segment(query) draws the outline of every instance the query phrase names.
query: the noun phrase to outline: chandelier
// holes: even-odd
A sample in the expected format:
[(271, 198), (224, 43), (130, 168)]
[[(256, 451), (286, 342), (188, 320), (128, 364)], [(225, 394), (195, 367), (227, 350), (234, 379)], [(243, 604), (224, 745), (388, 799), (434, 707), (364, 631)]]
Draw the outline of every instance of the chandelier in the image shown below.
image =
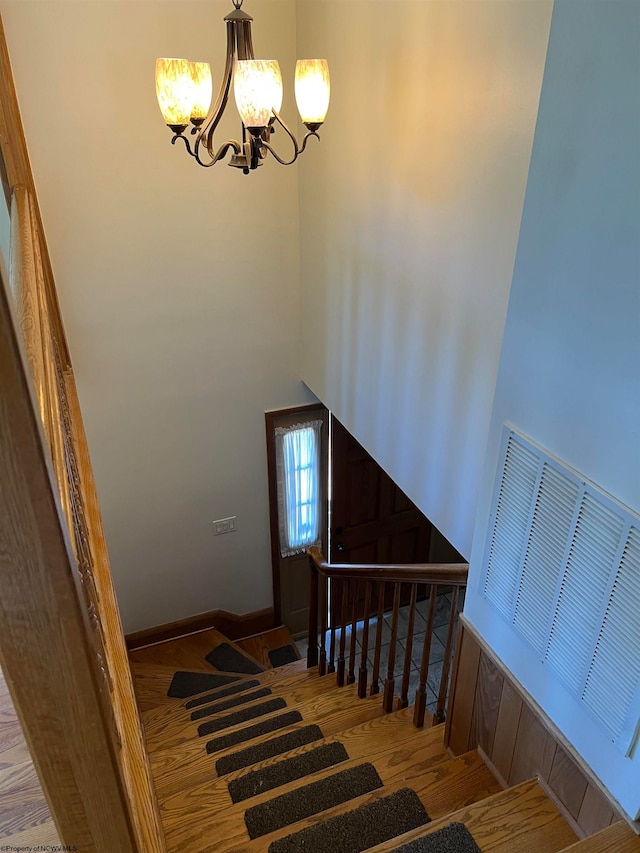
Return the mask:
[[(159, 57), (156, 61), (156, 93), (163, 118), (173, 134), (171, 142), (182, 141), (187, 151), (200, 166), (209, 167), (224, 159), (230, 152), (229, 165), (242, 169), (245, 175), (259, 166), (269, 153), (282, 165), (291, 165), (304, 150), (310, 137), (320, 138), (317, 132), (323, 123), (328, 109), (330, 93), (330, 82), (327, 61), (322, 59), (297, 60), (295, 76), (295, 93), (298, 110), (307, 132), (300, 144), (279, 113), (283, 96), (282, 79), (278, 61), (254, 59), (251, 30), (252, 18), (241, 9), (243, 0), (232, 0), (235, 9), (226, 16), (227, 44), (225, 70), (216, 101), (212, 106), (212, 77), (209, 63)], [(237, 109), (242, 121), (242, 140), (229, 139), (216, 148), (214, 135), (227, 105), (232, 81)], [(283, 159), (273, 148), (270, 141), (277, 124), (282, 128), (290, 140), (293, 150), (290, 159)], [(185, 133), (190, 124), (193, 140)]]

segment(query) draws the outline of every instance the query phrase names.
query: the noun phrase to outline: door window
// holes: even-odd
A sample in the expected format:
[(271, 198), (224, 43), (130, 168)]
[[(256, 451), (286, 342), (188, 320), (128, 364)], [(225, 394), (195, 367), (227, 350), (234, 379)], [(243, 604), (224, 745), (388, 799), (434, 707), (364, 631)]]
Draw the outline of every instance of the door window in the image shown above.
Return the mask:
[(292, 556), (320, 543), (321, 521), (321, 483), (320, 460), (322, 421), (318, 420), (286, 427), (277, 427), (275, 432), (280, 556)]

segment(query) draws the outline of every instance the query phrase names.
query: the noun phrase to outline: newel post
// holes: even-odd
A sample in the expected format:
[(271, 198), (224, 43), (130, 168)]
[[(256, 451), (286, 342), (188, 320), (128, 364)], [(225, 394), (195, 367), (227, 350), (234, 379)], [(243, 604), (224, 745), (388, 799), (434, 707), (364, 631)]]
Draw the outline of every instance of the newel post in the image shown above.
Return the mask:
[(308, 635), (307, 668), (311, 668), (318, 665), (318, 595), (319, 573), (313, 557), (309, 556), (310, 574), (309, 624)]

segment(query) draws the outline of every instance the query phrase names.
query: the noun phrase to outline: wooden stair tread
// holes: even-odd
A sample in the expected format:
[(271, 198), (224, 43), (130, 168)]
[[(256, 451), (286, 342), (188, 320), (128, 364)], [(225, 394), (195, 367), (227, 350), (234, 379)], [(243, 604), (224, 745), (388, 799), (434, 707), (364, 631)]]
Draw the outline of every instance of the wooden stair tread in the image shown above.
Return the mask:
[[(290, 675), (277, 675), (277, 670), (272, 669), (261, 674), (262, 677), (246, 676), (242, 678), (245, 683), (253, 683), (258, 682), (258, 686), (248, 687), (232, 695), (236, 696), (265, 687), (271, 689), (274, 696), (281, 696), (285, 698), (301, 691), (310, 695), (328, 693), (335, 687), (335, 677), (327, 676), (320, 678), (317, 673), (310, 675), (315, 670), (308, 670)], [(227, 689), (223, 687), (218, 691), (210, 691), (184, 699), (180, 699), (177, 703), (165, 704), (143, 711), (141, 715), (146, 731), (153, 732), (159, 727), (173, 728), (189, 724), (192, 711), (209, 706), (232, 696), (216, 698), (216, 694)], [(189, 702), (200, 697), (212, 695), (211, 701), (191, 709), (185, 708)]]
[(472, 835), (483, 853), (531, 853), (537, 851), (556, 853), (577, 840), (575, 834), (535, 779), (505, 790), (453, 812), (441, 819), (370, 849), (367, 853), (390, 853), (403, 844), (431, 833), (453, 822), (462, 822)]
[[(183, 820), (181, 814), (169, 813), (161, 806), (161, 813), (169, 851), (183, 850), (204, 853), (263, 853), (274, 840), (296, 832), (321, 821), (389, 795), (403, 788), (410, 787), (414, 789), (431, 815), (437, 817), (493, 793), (499, 786), (476, 752), (468, 753), (455, 760), (444, 761), (429, 767), (429, 759), (418, 749), (414, 756), (394, 765), (391, 756), (386, 761), (379, 757), (373, 762), (384, 783), (384, 787), (281, 829), (250, 842), (243, 820), (244, 809), (236, 812), (241, 804), (231, 809), (213, 814), (208, 821), (194, 821), (193, 817)], [(282, 786), (279, 793), (289, 790), (291, 786)], [(254, 798), (243, 805), (256, 803), (259, 798)]]
[[(198, 729), (201, 724), (220, 719), (237, 710), (250, 709), (274, 698), (282, 698), (287, 704), (287, 708), (294, 710), (305, 701), (332, 693), (335, 689), (335, 679), (331, 676), (312, 679), (298, 679), (293, 683), (286, 681), (275, 681), (267, 685), (272, 693), (242, 704), (193, 721), (191, 719), (191, 710), (163, 709), (142, 715), (148, 751), (172, 748), (187, 740), (198, 738)], [(260, 689), (252, 686), (245, 693), (252, 694)], [(228, 699), (234, 699), (243, 694), (235, 694)], [(202, 705), (203, 710), (208, 705)]]
[[(173, 666), (177, 669), (188, 669), (197, 661), (203, 666), (207, 667), (206, 655), (220, 645), (227, 644), (259, 666), (262, 666), (234, 642), (230, 640), (214, 628), (201, 631), (188, 636), (166, 641), (150, 646), (135, 650), (129, 653), (130, 661), (138, 663), (163, 664)], [(215, 668), (211, 667), (212, 671), (217, 672)]]
[(587, 838), (579, 841), (563, 849), (563, 853), (640, 853), (640, 836), (636, 835), (631, 828), (623, 821), (619, 821), (614, 824)]
[(237, 645), (259, 662), (267, 669), (273, 668), (272, 664), (269, 657), (269, 652), (280, 648), (284, 646), (290, 645), (294, 648), (299, 658), (299, 652), (291, 634), (286, 626), (282, 625), (267, 631), (256, 634), (236, 641)]
[(138, 706), (141, 712), (148, 712), (160, 707), (177, 708), (200, 695), (204, 695), (215, 691), (209, 690), (186, 698), (168, 697), (167, 692), (177, 669), (189, 671), (235, 676), (244, 680), (259, 680), (267, 687), (275, 680), (290, 678), (305, 680), (318, 678), (317, 669), (307, 669), (305, 661), (297, 661), (288, 665), (253, 675), (242, 673), (220, 673), (205, 662), (203, 666), (176, 667), (163, 665), (131, 662), (131, 667)]
[[(373, 763), (385, 784), (404, 774), (418, 762), (423, 771), (442, 762), (452, 762), (444, 747), (441, 730), (429, 729), (418, 732), (411, 727), (410, 720), (403, 716), (399, 716), (400, 725), (374, 725), (385, 721), (381, 718), (305, 746), (260, 763), (206, 782), (165, 798), (159, 797), (162, 812), (170, 821), (187, 820), (190, 811), (193, 819), (204, 820), (207, 815), (213, 818), (217, 812), (225, 812), (225, 818), (242, 821), (243, 812), (248, 808), (341, 771), (366, 762)], [(257, 769), (262, 769), (290, 757), (302, 754), (329, 742), (337, 742), (344, 745), (349, 755), (347, 760), (236, 804), (232, 802), (228, 789), (229, 781)], [(348, 734), (357, 730), (359, 735)]]
[(215, 760), (250, 745), (256, 745), (275, 736), (306, 725), (315, 724), (320, 726), (326, 737), (355, 726), (384, 715), (381, 705), (378, 701), (358, 700), (348, 687), (336, 694), (332, 693), (308, 700), (300, 708), (284, 710), (299, 710), (303, 718), (302, 722), (238, 745), (211, 755), (207, 754), (205, 747), (208, 737), (184, 743), (178, 748), (149, 752), (151, 771), (159, 798), (193, 786), (204, 780), (215, 778)]

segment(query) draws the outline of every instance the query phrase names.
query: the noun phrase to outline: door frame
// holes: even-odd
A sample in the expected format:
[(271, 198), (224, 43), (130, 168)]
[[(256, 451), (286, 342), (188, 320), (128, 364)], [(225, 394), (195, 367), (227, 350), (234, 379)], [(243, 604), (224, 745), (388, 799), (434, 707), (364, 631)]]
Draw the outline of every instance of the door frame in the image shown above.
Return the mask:
[(321, 525), (321, 539), (324, 547), (327, 548), (328, 532), (328, 509), (329, 505), (328, 482), (329, 448), (329, 410), (319, 402), (283, 409), (266, 411), (265, 418), (269, 504), (269, 518), (271, 547), (272, 581), (274, 608), (274, 624), (282, 624), (282, 598), (280, 560), (277, 484), (275, 442), (274, 438), (275, 428), (279, 426), (293, 426), (301, 417), (309, 421), (311, 415), (315, 415), (314, 419), (323, 419), (321, 454), (320, 463), (322, 488), (321, 503), (322, 520)]

